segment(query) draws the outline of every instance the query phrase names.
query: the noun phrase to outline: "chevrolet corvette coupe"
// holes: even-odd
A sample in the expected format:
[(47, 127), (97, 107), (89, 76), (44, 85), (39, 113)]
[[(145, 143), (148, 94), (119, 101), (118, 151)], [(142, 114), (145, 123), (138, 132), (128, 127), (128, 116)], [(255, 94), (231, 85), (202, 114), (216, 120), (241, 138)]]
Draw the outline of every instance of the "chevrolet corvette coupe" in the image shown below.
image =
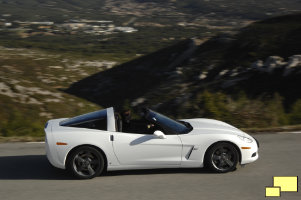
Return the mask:
[(50, 120), (45, 124), (45, 142), (47, 158), (52, 165), (58, 168), (67, 169), (78, 178), (83, 179), (89, 179), (97, 176), (106, 171), (136, 169), (173, 168), (198, 168), (207, 167), (215, 172), (227, 172), (235, 170), (238, 163), (242, 165), (253, 162), (258, 159), (258, 149), (259, 145), (256, 139), (240, 130), (226, 123), (216, 120), (200, 118), (191, 119), (175, 120), (169, 118), (150, 109), (144, 109), (141, 119), (137, 120), (127, 118), (126, 120), (111, 107), (71, 118), (56, 119)]

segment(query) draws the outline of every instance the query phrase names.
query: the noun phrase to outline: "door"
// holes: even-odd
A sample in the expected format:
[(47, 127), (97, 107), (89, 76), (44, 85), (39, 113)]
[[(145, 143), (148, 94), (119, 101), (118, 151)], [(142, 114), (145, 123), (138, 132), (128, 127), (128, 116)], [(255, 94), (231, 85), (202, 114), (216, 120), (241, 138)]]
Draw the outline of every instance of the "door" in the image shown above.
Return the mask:
[(182, 144), (180, 138), (176, 135), (166, 135), (166, 139), (160, 139), (153, 135), (143, 134), (135, 134), (119, 132), (115, 132), (114, 135), (113, 145), (115, 153), (121, 165), (141, 165), (145, 166), (156, 165), (163, 165), (161, 166), (171, 165), (175, 166), (181, 164), (181, 160)]

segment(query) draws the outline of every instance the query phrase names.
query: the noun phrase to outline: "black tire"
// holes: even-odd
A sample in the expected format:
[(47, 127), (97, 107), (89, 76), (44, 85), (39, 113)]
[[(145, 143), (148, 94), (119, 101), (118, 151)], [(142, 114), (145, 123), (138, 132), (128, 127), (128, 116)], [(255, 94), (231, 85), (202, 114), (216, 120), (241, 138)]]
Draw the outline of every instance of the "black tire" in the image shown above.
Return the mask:
[(70, 156), (68, 156), (67, 166), (67, 170), (68, 170), (75, 176), (80, 179), (90, 179), (100, 175), (104, 170), (105, 164), (104, 160), (104, 156), (96, 149), (92, 147), (88, 146), (84, 146), (77, 148), (75, 151), (71, 152)]
[(236, 149), (232, 144), (224, 142), (220, 142), (211, 147), (207, 152), (205, 158), (205, 166), (212, 170), (212, 171), (220, 173), (224, 173), (235, 170), (239, 159), (239, 155)]

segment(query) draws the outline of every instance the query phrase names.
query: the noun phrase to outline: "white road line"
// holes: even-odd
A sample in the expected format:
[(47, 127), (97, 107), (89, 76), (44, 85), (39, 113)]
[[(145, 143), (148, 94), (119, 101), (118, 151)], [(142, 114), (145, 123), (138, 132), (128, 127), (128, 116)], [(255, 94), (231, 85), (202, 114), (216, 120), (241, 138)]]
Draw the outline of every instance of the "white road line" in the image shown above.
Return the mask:
[(293, 131), (291, 132), (277, 132), (277, 134), (301, 134), (301, 131)]
[(44, 141), (42, 142), (25, 142), (28, 144), (41, 144), (46, 143)]

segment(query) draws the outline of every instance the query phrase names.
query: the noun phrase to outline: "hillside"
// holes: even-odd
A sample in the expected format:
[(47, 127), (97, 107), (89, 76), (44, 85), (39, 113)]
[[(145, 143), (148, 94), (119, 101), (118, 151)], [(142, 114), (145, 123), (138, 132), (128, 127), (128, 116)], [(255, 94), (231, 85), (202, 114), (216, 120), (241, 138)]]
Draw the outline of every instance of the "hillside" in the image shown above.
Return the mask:
[(278, 15), (301, 12), (301, 3), (297, 0), (256, 0), (250, 1), (228, 0), (184, 0), (112, 0), (88, 0), (84, 1), (78, 0), (1, 0), (0, 5), (0, 45), (5, 47), (40, 49), (57, 53), (67, 53), (88, 57), (101, 57), (107, 60), (127, 61), (141, 55), (145, 55), (176, 43), (182, 40), (194, 37), (203, 40), (222, 32), (234, 32), (256, 20)]
[(76, 115), (94, 110), (99, 108), (99, 106), (67, 94), (59, 90), (59, 88), (66, 87), (73, 82), (81, 79), (98, 71), (111, 67), (116, 63), (100, 60), (84, 60), (64, 55), (50, 54), (46, 52), (23, 49), (17, 49), (0, 47), (0, 105), (1, 109), (0, 116), (0, 136), (21, 136), (25, 135), (36, 136), (43, 136), (43, 129), (44, 125), (49, 119)]
[(90, 101), (97, 103), (103, 106), (120, 105), (123, 101), (127, 99), (132, 101), (134, 99), (144, 95), (149, 92), (156, 90), (167, 81), (166, 76), (172, 76), (173, 73), (178, 65), (191, 55), (195, 48), (193, 41), (189, 40), (185, 40), (175, 45), (129, 62), (100, 73), (95, 74), (78, 82), (73, 84), (66, 92), (82, 97), (84, 97)]
[(300, 1), (295, 0), (289, 1), (280, 0), (271, 2), (270, 0), (246, 2), (225, 0), (195, 1), (105, 0), (101, 1), (55, 0), (50, 1), (38, 0), (1, 0), (0, 5), (0, 103), (1, 107), (0, 118), (0, 136), (25, 135), (42, 136), (44, 123), (51, 118), (67, 117), (109, 106), (126, 107), (133, 106), (135, 110), (146, 105), (174, 117), (182, 118), (199, 116), (220, 119), (240, 127), (265, 127), (301, 123), (301, 97), (296, 85), (300, 85), (300, 14), (272, 18), (248, 25), (254, 20), (289, 13), (296, 13), (300, 10)]
[[(103, 72), (98, 73), (73, 84), (66, 90), (67, 92), (94, 102), (102, 106), (114, 105), (125, 106), (130, 103), (134, 106), (151, 106), (157, 109), (178, 117), (191, 117), (195, 114), (225, 119), (241, 126), (257, 125), (261, 126), (285, 124), (290, 123), (288, 114), (293, 112), (294, 105), (301, 97), (297, 85), (300, 85), (301, 62), (299, 54), (301, 54), (300, 33), (301, 27), (300, 20), (301, 15), (290, 15), (265, 20), (252, 24), (234, 35), (220, 35), (198, 46), (193, 47), (194, 42), (190, 40), (183, 41), (178, 44)], [(242, 115), (256, 113), (249, 118), (245, 117), (249, 122), (239, 122)], [(259, 116), (263, 116), (265, 121), (258, 123)], [(262, 112), (273, 112), (269, 116), (265, 116)], [(231, 112), (238, 112), (237, 116), (231, 116)], [(248, 107), (240, 107), (246, 102)], [(279, 110), (279, 115), (271, 110)], [(233, 108), (228, 107), (232, 101)], [(239, 113), (242, 109), (245, 113)]]
[(0, 3), (0, 13), (7, 14), (11, 14), (14, 19), (36, 20), (38, 19), (60, 21), (70, 18), (86, 18), (91, 19), (102, 18), (109, 15), (125, 16), (129, 15), (138, 17), (157, 16), (173, 17), (176, 16), (182, 19), (181, 15), (209, 15), (221, 18), (226, 17), (233, 17), (249, 19), (261, 19), (273, 15), (281, 15), (297, 11), (301, 9), (300, 1), (296, 0), (292, 0), (288, 1), (284, 0), (253, 0), (252, 2), (236, 0), (212, 0), (208, 1), (192, 0), (116, 0), (87, 0), (83, 1), (79, 0), (2, 0)]
[[(218, 89), (223, 84), (227, 81), (233, 81), (233, 73), (236, 72), (238, 79), (242, 79), (243, 81), (238, 82), (227, 90), (234, 92), (238, 90), (243, 90), (250, 95), (256, 96), (268, 93), (269, 94), (278, 93), (285, 98), (287, 104), (293, 103), (296, 99), (301, 97), (296, 85), (300, 84), (299, 79), (297, 74), (292, 73), (284, 75), (286, 70), (290, 67), (290, 63), (299, 62), (296, 56), (297, 61), (294, 61), (293, 55), (298, 55), (301, 51), (301, 15), (289, 15), (287, 16), (273, 18), (254, 23), (247, 27), (243, 28), (241, 32), (233, 36), (226, 36), (209, 41), (200, 47), (198, 51), (195, 55), (198, 58), (193, 62), (188, 64), (198, 64), (197, 59), (209, 65), (212, 60), (216, 60), (215, 66), (211, 66), (212, 70), (207, 68), (207, 78), (202, 82), (212, 82), (220, 79), (214, 88)], [(256, 70), (258, 63), (262, 63), (260, 67), (264, 68), (264, 66), (268, 68), (272, 66), (273, 73), (264, 73), (264, 70)], [(228, 41), (215, 44), (217, 40)], [(211, 49), (209, 56), (207, 46)], [(221, 71), (225, 75), (221, 78)], [(204, 57), (212, 59), (210, 60), (203, 59)], [(228, 75), (232, 72), (232, 77)], [(285, 64), (285, 61), (290, 62)], [(234, 86), (239, 84), (239, 87)]]

